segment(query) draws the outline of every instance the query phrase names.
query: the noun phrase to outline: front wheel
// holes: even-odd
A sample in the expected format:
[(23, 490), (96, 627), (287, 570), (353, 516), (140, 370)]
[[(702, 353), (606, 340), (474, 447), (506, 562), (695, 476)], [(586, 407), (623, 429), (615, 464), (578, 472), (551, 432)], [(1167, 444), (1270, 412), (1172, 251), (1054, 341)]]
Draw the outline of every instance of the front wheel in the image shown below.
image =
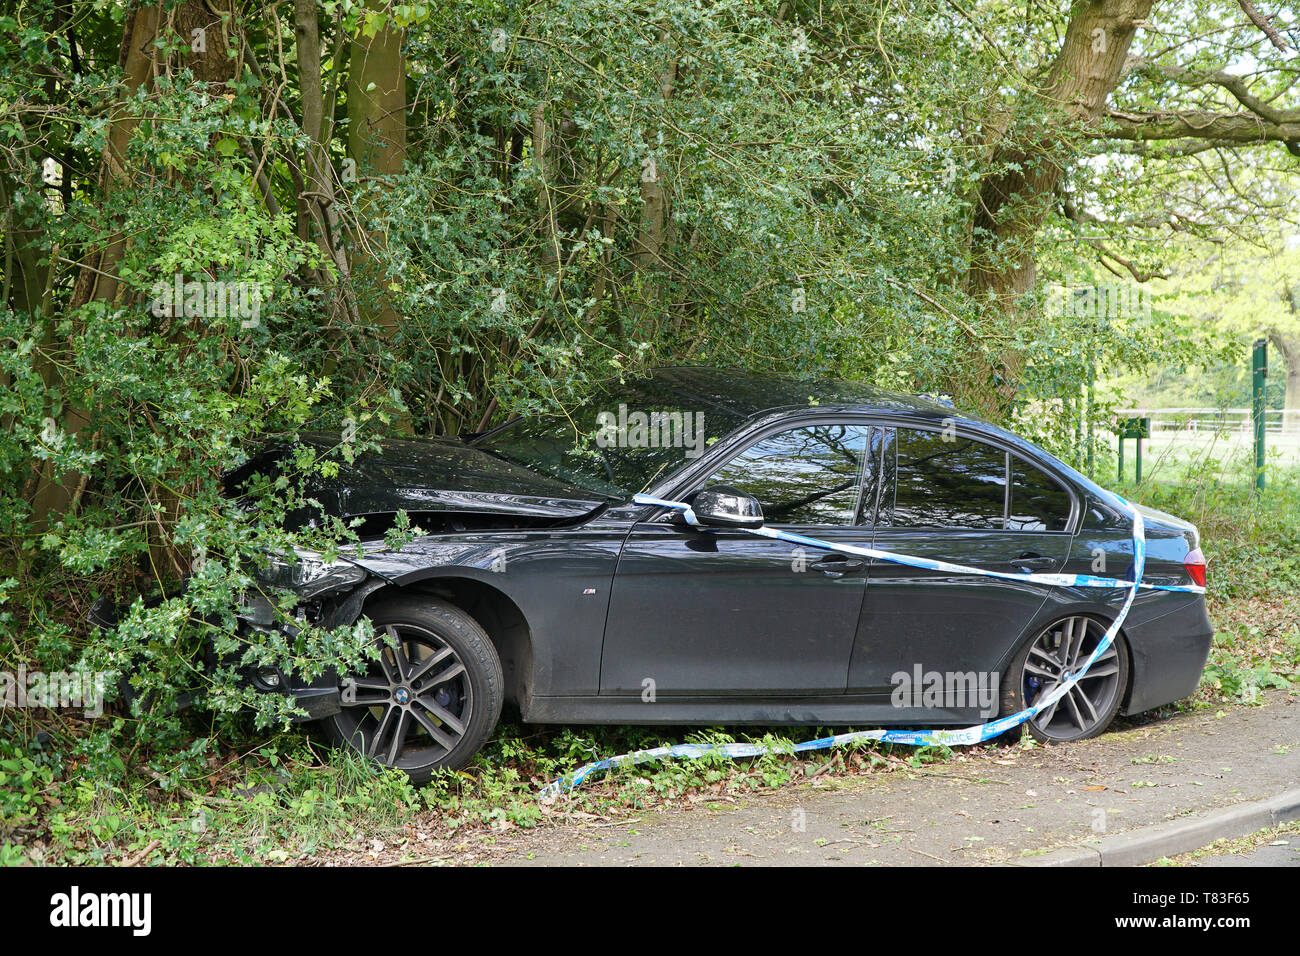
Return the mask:
[(500, 661), (490, 638), (475, 620), (456, 607), (438, 600), (401, 600), (382, 603), (368, 613), (383, 649), (366, 674), (344, 682), (341, 693), (341, 712), (320, 721), (333, 743), (350, 747), (388, 766), (403, 770), (416, 784), (427, 782), (438, 768), (457, 769), (464, 766), (489, 738), (501, 713), (504, 683)]
[[(1104, 637), (1106, 626), (1093, 618), (1080, 615), (1062, 619), (1050, 625), (1024, 646), (1013, 660), (1003, 686), (1002, 712), (1004, 716), (1019, 712), (1050, 692), (1080, 668)], [(1122, 634), (1117, 635), (1113, 643), (1101, 653), (1082, 679), (1063, 696), (1027, 722), (1029, 731), (1037, 740), (1048, 743), (1059, 743), (1086, 739), (1103, 733), (1119, 710), (1129, 679), (1129, 656)]]

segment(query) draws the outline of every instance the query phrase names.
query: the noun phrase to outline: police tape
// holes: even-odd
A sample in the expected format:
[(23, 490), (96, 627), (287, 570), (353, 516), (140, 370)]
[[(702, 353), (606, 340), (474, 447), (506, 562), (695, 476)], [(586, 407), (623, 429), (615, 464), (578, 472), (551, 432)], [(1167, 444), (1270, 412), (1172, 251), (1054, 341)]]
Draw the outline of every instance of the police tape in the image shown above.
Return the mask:
[[(589, 763), (547, 785), (539, 793), (539, 799), (549, 799), (579, 787), (593, 772), (665, 759), (695, 759), (715, 755), (730, 759), (805, 752), (867, 741), (914, 746), (962, 746), (988, 741), (1027, 721), (1058, 702), (1084, 677), (1097, 658), (1113, 643), (1140, 589), (1203, 593), (1205, 588), (1195, 585), (1159, 585), (1142, 582), (1146, 549), (1144, 521), (1139, 510), (1120, 498), (1133, 517), (1133, 552), (1132, 580), (1091, 575), (1031, 572), (1005, 572), (960, 565), (854, 545), (829, 542), (772, 528), (738, 529), (753, 535), (923, 569), (1022, 581), (1058, 587), (1083, 587), (1127, 591), (1121, 609), (1084, 663), (1026, 708), (1014, 714), (967, 728), (913, 731), (877, 729), (840, 734), (788, 746), (742, 743), (683, 744), (642, 750)], [(703, 527), (688, 503), (636, 494), (633, 502), (679, 511), (690, 526)]]

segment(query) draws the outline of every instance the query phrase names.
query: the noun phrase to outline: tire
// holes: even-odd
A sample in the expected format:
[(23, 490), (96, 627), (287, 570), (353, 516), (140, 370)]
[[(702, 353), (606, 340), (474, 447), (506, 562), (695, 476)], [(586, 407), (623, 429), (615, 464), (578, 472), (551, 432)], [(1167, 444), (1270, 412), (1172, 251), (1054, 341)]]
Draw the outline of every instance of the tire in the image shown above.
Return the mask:
[[(1034, 738), (1044, 743), (1063, 743), (1091, 738), (1105, 732), (1118, 712), (1128, 687), (1130, 668), (1129, 652), (1123, 635), (1119, 633), (1110, 647), (1099, 656), (1083, 679), (1054, 706), (1033, 717), (1026, 725)], [(1003, 683), (1001, 697), (1001, 716), (1008, 716), (1021, 711), (1055, 686), (1050, 675), (1058, 677), (1061, 671), (1070, 672), (1090, 654), (1105, 633), (1106, 625), (1097, 619), (1083, 615), (1073, 615), (1053, 622), (1025, 644), (1013, 659)]]
[[(383, 645), (380, 660), (373, 663), (367, 673), (343, 684), (341, 712), (319, 721), (333, 744), (350, 748), (388, 766), (404, 771), (415, 785), (428, 782), (437, 768), (458, 769), (464, 767), (490, 737), (501, 715), (504, 682), (500, 660), (490, 638), (478, 622), (457, 607), (435, 599), (402, 599), (385, 601), (366, 611)], [(388, 638), (396, 638), (396, 650)]]

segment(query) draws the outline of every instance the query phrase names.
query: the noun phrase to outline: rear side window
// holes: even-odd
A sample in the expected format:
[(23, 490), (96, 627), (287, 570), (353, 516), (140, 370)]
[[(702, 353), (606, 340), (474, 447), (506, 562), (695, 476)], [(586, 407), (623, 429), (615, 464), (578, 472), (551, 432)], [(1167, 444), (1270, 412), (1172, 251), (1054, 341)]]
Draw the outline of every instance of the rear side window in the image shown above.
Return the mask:
[(855, 519), (868, 427), (844, 424), (828, 424), (791, 429), (764, 438), (717, 470), (705, 484), (727, 484), (753, 496), (761, 503), (766, 521), (782, 524), (851, 525)]
[[(1067, 531), (1073, 503), (1068, 489), (1045, 472), (1014, 455), (983, 442), (949, 433), (899, 428), (895, 430), (894, 454), (886, 453), (884, 478), (886, 482), (878, 523), (899, 527), (1027, 531)], [(892, 485), (895, 493), (890, 501), (888, 488)]]
[(1067, 527), (1072, 508), (1071, 496), (1066, 488), (1044, 472), (1012, 455), (1012, 483), (1007, 527), (1012, 530), (1035, 531), (1064, 531)]
[(965, 529), (1001, 529), (1006, 511), (1006, 452), (983, 443), (948, 433), (898, 428), (895, 442), (895, 492), (892, 524), (899, 527), (923, 527)]

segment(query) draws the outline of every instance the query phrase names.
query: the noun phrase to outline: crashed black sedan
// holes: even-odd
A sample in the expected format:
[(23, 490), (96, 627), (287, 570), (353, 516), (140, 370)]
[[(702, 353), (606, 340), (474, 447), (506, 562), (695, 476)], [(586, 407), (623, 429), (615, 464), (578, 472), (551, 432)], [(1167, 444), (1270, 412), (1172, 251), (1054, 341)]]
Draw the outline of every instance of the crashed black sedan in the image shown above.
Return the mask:
[[(521, 418), (470, 439), (388, 440), (315, 492), (330, 513), (361, 520), (362, 547), (328, 563), (307, 552), (283, 572), (309, 619), (334, 627), (368, 616), (384, 644), (369, 674), (304, 686), (287, 673), (253, 675), (266, 692), (292, 693), (329, 736), (423, 781), (438, 767), (462, 767), (491, 735), (506, 702), (531, 723), (965, 726), (1021, 710), (1062, 681), (1097, 645), (1126, 593), (924, 570), (755, 536), (745, 529), (760, 523), (811, 537), (994, 570), (1124, 574), (1133, 564), (1132, 522), (1121, 500), (1017, 435), (935, 402), (860, 386), (700, 368), (673, 368), (605, 387), (583, 407), (556, 418)], [(1137, 713), (1180, 699), (1196, 688), (1213, 637), (1202, 594), (1142, 590), (1115, 641), (1068, 694), (1033, 718), (1028, 729), (1042, 741), (1072, 741), (1101, 733), (1119, 713)], [(1147, 545), (1145, 582), (1204, 585), (1205, 565), (1194, 525), (1144, 508)], [(422, 531), (397, 551), (386, 546), (383, 531), (401, 511)], [(674, 510), (635, 503), (636, 493), (695, 504), (696, 528)], [(247, 626), (276, 627), (253, 600), (246, 611)], [(273, 466), (269, 451), (244, 467), (246, 474)]]

